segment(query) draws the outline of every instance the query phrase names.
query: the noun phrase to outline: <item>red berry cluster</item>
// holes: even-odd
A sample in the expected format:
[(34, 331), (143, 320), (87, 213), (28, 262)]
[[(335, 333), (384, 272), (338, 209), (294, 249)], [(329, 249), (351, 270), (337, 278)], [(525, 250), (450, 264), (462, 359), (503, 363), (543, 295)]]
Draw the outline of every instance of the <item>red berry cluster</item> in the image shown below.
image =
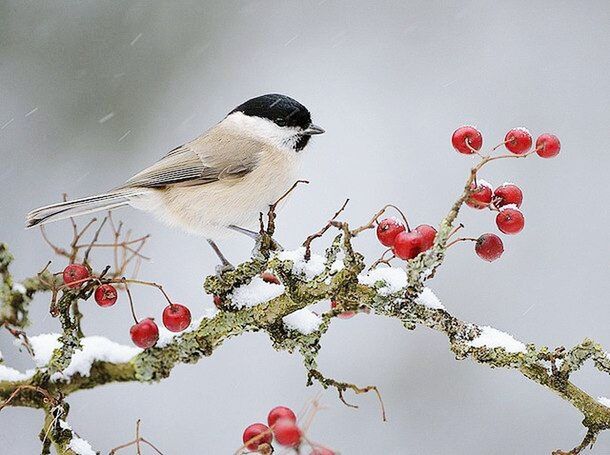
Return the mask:
[(412, 259), (421, 253), (431, 248), (433, 244), (437, 232), (435, 228), (426, 224), (419, 225), (413, 230), (399, 220), (394, 218), (387, 218), (378, 223), (376, 231), (377, 237), (381, 244), (392, 249), (393, 253), (398, 257), (404, 260)]
[[(530, 152), (533, 140), (531, 135), (526, 128), (519, 127), (511, 129), (506, 135), (503, 143), (509, 152), (518, 155), (522, 155), (535, 152), (542, 158), (551, 158), (556, 156), (560, 150), (560, 140), (554, 135), (546, 133), (539, 136), (536, 141), (534, 150)], [(481, 149), (483, 142), (483, 138), (481, 132), (472, 126), (462, 126), (454, 131), (451, 139), (453, 147), (460, 153), (467, 154), (472, 154), (476, 153)]]
[[(261, 454), (269, 454), (273, 452), (271, 445), (274, 439), (281, 446), (292, 448), (299, 448), (303, 439), (303, 434), (297, 423), (297, 418), (294, 412), (290, 408), (283, 406), (277, 406), (270, 410), (267, 419), (267, 425), (260, 423), (255, 423), (250, 425), (244, 430), (242, 439), (244, 444), (247, 449)], [(334, 452), (322, 447), (314, 447), (310, 455), (334, 455)]]
[[(63, 280), (65, 285), (71, 289), (76, 289), (81, 287), (85, 283), (91, 281), (100, 284), (95, 287), (94, 296), (96, 303), (102, 307), (109, 307), (115, 304), (118, 298), (118, 293), (116, 287), (109, 283), (102, 283), (100, 278), (92, 275), (90, 270), (85, 264), (69, 264), (63, 271)], [(145, 318), (135, 323), (130, 329), (130, 335), (133, 342), (139, 347), (145, 349), (149, 348), (155, 345), (159, 338), (159, 329), (153, 318)], [(163, 324), (169, 330), (173, 332), (180, 332), (186, 329), (191, 323), (191, 315), (190, 311), (186, 306), (176, 303), (172, 303), (168, 301), (170, 303), (164, 309), (162, 315)]]
[[(519, 209), (523, 200), (523, 192), (516, 184), (506, 183), (494, 189), (486, 182), (481, 180), (471, 185), (471, 192), (466, 202), (468, 206), (480, 210), (487, 208), (498, 212), (496, 216), (496, 225), (502, 233), (512, 235), (521, 232), (525, 224), (525, 217)], [(505, 136), (503, 143), (493, 149), (494, 150), (503, 144), (508, 151), (515, 155), (525, 156), (536, 152), (541, 158), (552, 158), (560, 152), (560, 140), (552, 134), (542, 134), (536, 140), (534, 150), (531, 150), (533, 139), (527, 128), (512, 128)], [(483, 140), (481, 132), (471, 126), (462, 126), (455, 131), (452, 136), (452, 145), (459, 153), (470, 154), (478, 153), (482, 146)], [(502, 241), (496, 234), (486, 233), (476, 239), (475, 250), (478, 256), (490, 262), (499, 258), (504, 250)]]

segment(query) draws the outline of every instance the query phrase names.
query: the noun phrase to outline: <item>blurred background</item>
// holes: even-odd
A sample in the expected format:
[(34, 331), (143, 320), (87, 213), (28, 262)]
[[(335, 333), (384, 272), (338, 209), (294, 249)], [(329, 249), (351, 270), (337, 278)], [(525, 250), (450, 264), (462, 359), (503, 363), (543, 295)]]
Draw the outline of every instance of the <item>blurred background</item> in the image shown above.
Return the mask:
[[(345, 216), (353, 223), (363, 222), (387, 202), (405, 209), (413, 224), (438, 223), (460, 191), (472, 160), (451, 150), (450, 135), (461, 124), (477, 124), (488, 146), (500, 142), (508, 128), (525, 125), (536, 135), (548, 131), (560, 136), (563, 151), (555, 160), (508, 160), (486, 167), (483, 177), (495, 184), (513, 180), (525, 190), (526, 230), (505, 240), (506, 254), (493, 265), (477, 259), (469, 243), (455, 247), (431, 285), (449, 310), (465, 320), (492, 325), (526, 342), (571, 346), (590, 336), (610, 349), (609, 246), (608, 128), (610, 97), (610, 6), (607, 1), (319, 1), (53, 1), (0, 1), (0, 182), (2, 186), (0, 240), (8, 243), (17, 257), (13, 269), (17, 278), (34, 274), (52, 257), (39, 232), (23, 230), (26, 211), (60, 199), (62, 191), (79, 198), (115, 186), (174, 147), (201, 133), (246, 99), (268, 92), (286, 93), (305, 104), (328, 133), (313, 140), (301, 175), (312, 183), (297, 190), (279, 218), (278, 241), (292, 248), (323, 224), (348, 196), (352, 199)], [(542, 454), (576, 445), (584, 434), (580, 415), (568, 404), (513, 371), (495, 370), (451, 357), (445, 337), (424, 328), (406, 332), (399, 322), (370, 315), (335, 322), (323, 342), (319, 366), (327, 375), (363, 385), (378, 384), (387, 407), (388, 423), (381, 422), (378, 402), (373, 395), (349, 397), (360, 409), (346, 408), (331, 390), (321, 396), (327, 409), (317, 415), (309, 436), (345, 454)], [(279, 403), (299, 409), (316, 395), (318, 387), (305, 388), (305, 371), (298, 356), (274, 352), (266, 335), (252, 334), (228, 341), (209, 358), (177, 369), (162, 383), (111, 385), (71, 396), (70, 423), (102, 453), (132, 438), (136, 419), (143, 419), (143, 434), (167, 454), (232, 453), (240, 446), (242, 430)], [(196, 317), (213, 303), (202, 291), (202, 276), (213, 273), (216, 259), (203, 240), (171, 230), (142, 213), (125, 209), (115, 212), (139, 234), (153, 234), (145, 253), (155, 258), (142, 266), (141, 277), (162, 282), (176, 301), (188, 304)], [(38, 454), (42, 412), (8, 408), (0, 412), (0, 445), (3, 453)], [(109, 310), (84, 304), (86, 332), (129, 344), (130, 313), (124, 301)], [(587, 365), (574, 379), (594, 396), (610, 396), (610, 379)], [(48, 296), (40, 296), (32, 305), (33, 334), (58, 331), (59, 323), (48, 315)], [(474, 236), (495, 229), (493, 214), (464, 209), (465, 233)], [(158, 315), (164, 302), (155, 290), (136, 289), (138, 313)], [(15, 352), (10, 336), (0, 333), (0, 347), (10, 365), (23, 369), (33, 366), (25, 353)], [(234, 263), (247, 259), (252, 243), (239, 237), (220, 245)], [(371, 232), (358, 240), (358, 247), (373, 261), (382, 251)], [(68, 240), (69, 222), (49, 226), (48, 233), (57, 242)], [(610, 434), (603, 432), (592, 453), (610, 454)], [(96, 259), (98, 269), (108, 259)]]

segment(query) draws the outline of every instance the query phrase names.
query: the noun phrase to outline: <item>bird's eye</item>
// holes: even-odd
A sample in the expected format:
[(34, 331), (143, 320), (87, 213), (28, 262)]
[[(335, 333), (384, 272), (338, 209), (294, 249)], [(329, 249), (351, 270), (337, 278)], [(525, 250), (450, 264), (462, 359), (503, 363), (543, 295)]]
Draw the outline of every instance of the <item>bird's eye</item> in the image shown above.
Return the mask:
[(285, 119), (283, 118), (276, 118), (275, 123), (279, 126), (283, 127), (284, 125), (285, 127), (287, 123)]

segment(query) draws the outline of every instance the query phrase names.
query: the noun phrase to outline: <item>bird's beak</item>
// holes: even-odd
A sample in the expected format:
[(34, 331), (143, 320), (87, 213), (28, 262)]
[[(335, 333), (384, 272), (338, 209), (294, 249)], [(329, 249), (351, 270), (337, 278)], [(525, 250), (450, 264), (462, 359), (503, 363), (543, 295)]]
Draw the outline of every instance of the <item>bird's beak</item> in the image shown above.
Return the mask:
[(324, 133), (325, 131), (324, 129), (314, 124), (310, 124), (308, 128), (303, 131), (303, 134), (308, 135), (315, 135)]

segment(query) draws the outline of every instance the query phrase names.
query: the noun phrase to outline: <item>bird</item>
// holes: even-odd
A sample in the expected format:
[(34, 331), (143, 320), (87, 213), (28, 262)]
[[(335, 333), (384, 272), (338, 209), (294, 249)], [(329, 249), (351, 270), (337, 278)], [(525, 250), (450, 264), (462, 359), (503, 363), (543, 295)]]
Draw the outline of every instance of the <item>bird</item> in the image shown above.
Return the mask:
[(121, 185), (102, 194), (45, 206), (29, 212), (26, 217), (27, 228), (77, 216), (129, 206), (151, 213), (168, 225), (205, 238), (220, 260), (222, 269), (231, 269), (232, 265), (221, 252), (216, 242), (236, 231), (256, 238), (258, 233), (250, 229), (257, 224), (259, 215), (282, 196), (296, 182), (303, 153), (312, 136), (324, 133), (324, 129), (312, 123), (310, 110), (294, 99), (282, 94), (266, 94), (248, 100), (231, 111), (218, 123), (194, 139), (173, 149), (155, 163), (136, 174)]

